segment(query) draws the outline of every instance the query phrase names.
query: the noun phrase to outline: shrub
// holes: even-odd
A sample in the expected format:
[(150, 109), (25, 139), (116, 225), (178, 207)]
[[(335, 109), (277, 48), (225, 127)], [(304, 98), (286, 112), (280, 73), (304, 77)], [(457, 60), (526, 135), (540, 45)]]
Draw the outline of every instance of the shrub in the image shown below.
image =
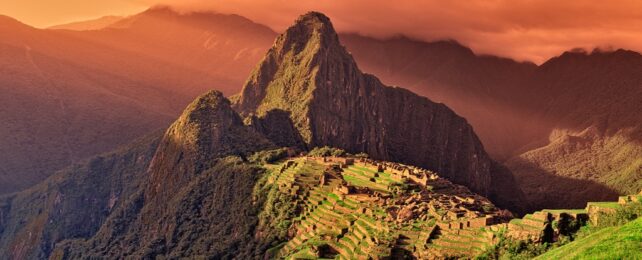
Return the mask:
[(617, 209), (615, 213), (611, 214), (604, 213), (600, 213), (598, 228), (614, 226), (623, 225), (642, 216), (642, 203), (638, 202), (633, 202), (625, 205)]
[(250, 157), (250, 161), (262, 164), (271, 163), (273, 163), (279, 160), (286, 158), (288, 154), (287, 148), (279, 148), (281, 149), (268, 150), (260, 151), (255, 153)]
[(369, 155), (366, 153), (360, 152), (362, 153), (357, 153), (355, 156), (355, 157), (360, 158), (369, 158)]
[(316, 156), (320, 157), (325, 156), (331, 156), (342, 157), (347, 155), (346, 151), (338, 148), (334, 148), (326, 146), (322, 147), (317, 147), (311, 150), (308, 154), (311, 156)]
[(499, 238), (499, 242), (476, 257), (476, 259), (531, 259), (547, 251), (551, 245), (548, 243), (536, 243), (532, 241), (515, 240), (505, 236), (504, 230), (497, 233)]

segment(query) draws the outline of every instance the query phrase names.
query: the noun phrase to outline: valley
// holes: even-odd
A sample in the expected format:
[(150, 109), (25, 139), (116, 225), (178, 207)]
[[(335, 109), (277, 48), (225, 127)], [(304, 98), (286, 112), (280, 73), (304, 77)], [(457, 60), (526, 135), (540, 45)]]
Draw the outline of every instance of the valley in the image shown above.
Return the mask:
[[(155, 7), (138, 14), (126, 17), (112, 17), (39, 30), (9, 19), (3, 19), (3, 30), (16, 36), (3, 39), (8, 60), (16, 61), (0, 66), (7, 76), (0, 80), (7, 94), (0, 98), (7, 106), (1, 141), (0, 193), (17, 191), (37, 183), (56, 171), (97, 154), (111, 150), (152, 130), (165, 128), (192, 98), (214, 88), (229, 96), (241, 91), (248, 75), (278, 34), (270, 28), (240, 16), (204, 12), (180, 13), (168, 7)], [(580, 207), (587, 201), (608, 199), (640, 189), (640, 124), (636, 107), (641, 99), (637, 75), (641, 63), (639, 53), (623, 50), (586, 52), (575, 50), (566, 52), (540, 65), (487, 55), (481, 55), (453, 40), (426, 42), (403, 36), (380, 39), (349, 33), (339, 33), (338, 38), (363, 72), (377, 75), (382, 84), (406, 88), (437, 103), (445, 104), (470, 124), (497, 171), (516, 180), (520, 189), (532, 194), (524, 204), (531, 211), (548, 207)], [(427, 165), (416, 159), (395, 157), (391, 154), (379, 158), (396, 160), (446, 172), (435, 167), (441, 163), (433, 160)], [(572, 190), (562, 191), (556, 183), (574, 186)], [(29, 46), (30, 59), (24, 57), (24, 46)], [(157, 26), (167, 28), (164, 33), (155, 32)], [(369, 148), (372, 155), (379, 156), (382, 152)], [(426, 134), (420, 129), (412, 129), (411, 133)], [(77, 67), (89, 68), (79, 74)], [(295, 142), (305, 143), (304, 135)], [(39, 105), (21, 106), (26, 102)], [(41, 148), (35, 143), (48, 143)]]
[(476, 53), (454, 41), (423, 42), (402, 36), (382, 40), (350, 33), (338, 33), (327, 15), (312, 11), (300, 16), (280, 34), (241, 16), (204, 12), (178, 12), (168, 7), (155, 7), (127, 17), (110, 17), (37, 29), (0, 15), (0, 37), (0, 55), (9, 58), (0, 60), (0, 118), (4, 123), (0, 127), (0, 257), (4, 259), (493, 259), (624, 258), (638, 258), (642, 250), (639, 230), (642, 213), (642, 121), (640, 115), (642, 55), (632, 51), (568, 51), (539, 65)]

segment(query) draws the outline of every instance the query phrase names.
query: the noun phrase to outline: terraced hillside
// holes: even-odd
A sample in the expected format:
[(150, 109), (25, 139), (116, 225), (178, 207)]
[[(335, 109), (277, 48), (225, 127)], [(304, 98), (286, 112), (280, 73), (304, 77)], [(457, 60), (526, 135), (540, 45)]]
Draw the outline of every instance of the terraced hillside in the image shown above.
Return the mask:
[[(276, 164), (266, 164), (266, 187), (271, 187), (271, 193), (277, 193), (288, 198), (290, 214), (288, 218), (275, 217), (281, 221), (272, 225), (283, 226), (287, 234), (283, 236), (284, 240), (268, 250), (269, 256), (280, 259), (404, 259), (485, 258), (496, 259), (508, 254), (502, 247), (509, 245), (525, 245), (517, 251), (539, 248), (540, 252), (520, 256), (531, 258), (572, 241), (581, 228), (603, 226), (605, 222), (624, 208), (642, 202), (642, 195), (621, 196), (617, 202), (589, 202), (583, 209), (545, 209), (528, 214), (520, 218), (512, 218), (511, 214), (496, 207), (485, 198), (472, 193), (465, 187), (451, 183), (432, 172), (408, 165), (357, 158), (301, 156), (287, 159)], [(627, 254), (634, 252), (628, 249)]]
[(293, 197), (294, 217), (286, 222), (291, 224), (288, 230), (289, 239), (270, 250), (276, 257), (290, 259), (336, 258), (341, 259), (377, 259), (391, 257), (398, 259), (408, 256), (421, 258), (439, 256), (466, 256), (471, 257), (492, 245), (495, 234), (489, 226), (503, 221), (502, 212), (486, 199), (472, 193), (465, 187), (453, 184), (429, 171), (405, 165), (352, 158), (322, 157), (297, 157), (275, 165), (268, 165), (268, 181), (278, 192)]
[(642, 217), (638, 219), (620, 227), (611, 227), (603, 229), (595, 233), (564, 246), (550, 251), (536, 259), (584, 259), (588, 258), (595, 259), (642, 259)]

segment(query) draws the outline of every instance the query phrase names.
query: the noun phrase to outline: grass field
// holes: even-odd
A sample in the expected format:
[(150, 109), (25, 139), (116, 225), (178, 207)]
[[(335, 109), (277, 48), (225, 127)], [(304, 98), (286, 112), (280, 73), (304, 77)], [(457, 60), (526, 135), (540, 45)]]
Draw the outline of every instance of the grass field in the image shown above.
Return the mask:
[(535, 259), (642, 259), (642, 218), (638, 218), (637, 220), (630, 222), (625, 225), (617, 227), (610, 227), (599, 230), (594, 233), (563, 246), (552, 250)]

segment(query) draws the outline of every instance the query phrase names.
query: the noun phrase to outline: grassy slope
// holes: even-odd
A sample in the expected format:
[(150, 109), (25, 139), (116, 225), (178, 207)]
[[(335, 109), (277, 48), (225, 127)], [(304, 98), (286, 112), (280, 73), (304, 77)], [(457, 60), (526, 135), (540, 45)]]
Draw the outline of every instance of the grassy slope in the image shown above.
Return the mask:
[(586, 133), (564, 135), (545, 147), (530, 151), (508, 161), (507, 165), (515, 174), (520, 186), (525, 193), (533, 195), (528, 198), (537, 209), (546, 208), (558, 208), (583, 207), (587, 201), (610, 201), (615, 199), (618, 194), (634, 194), (639, 192), (642, 186), (642, 147), (623, 133), (611, 136)]
[(638, 219), (620, 227), (611, 227), (602, 229), (588, 236), (556, 249), (549, 251), (536, 259), (642, 259), (642, 217)]

